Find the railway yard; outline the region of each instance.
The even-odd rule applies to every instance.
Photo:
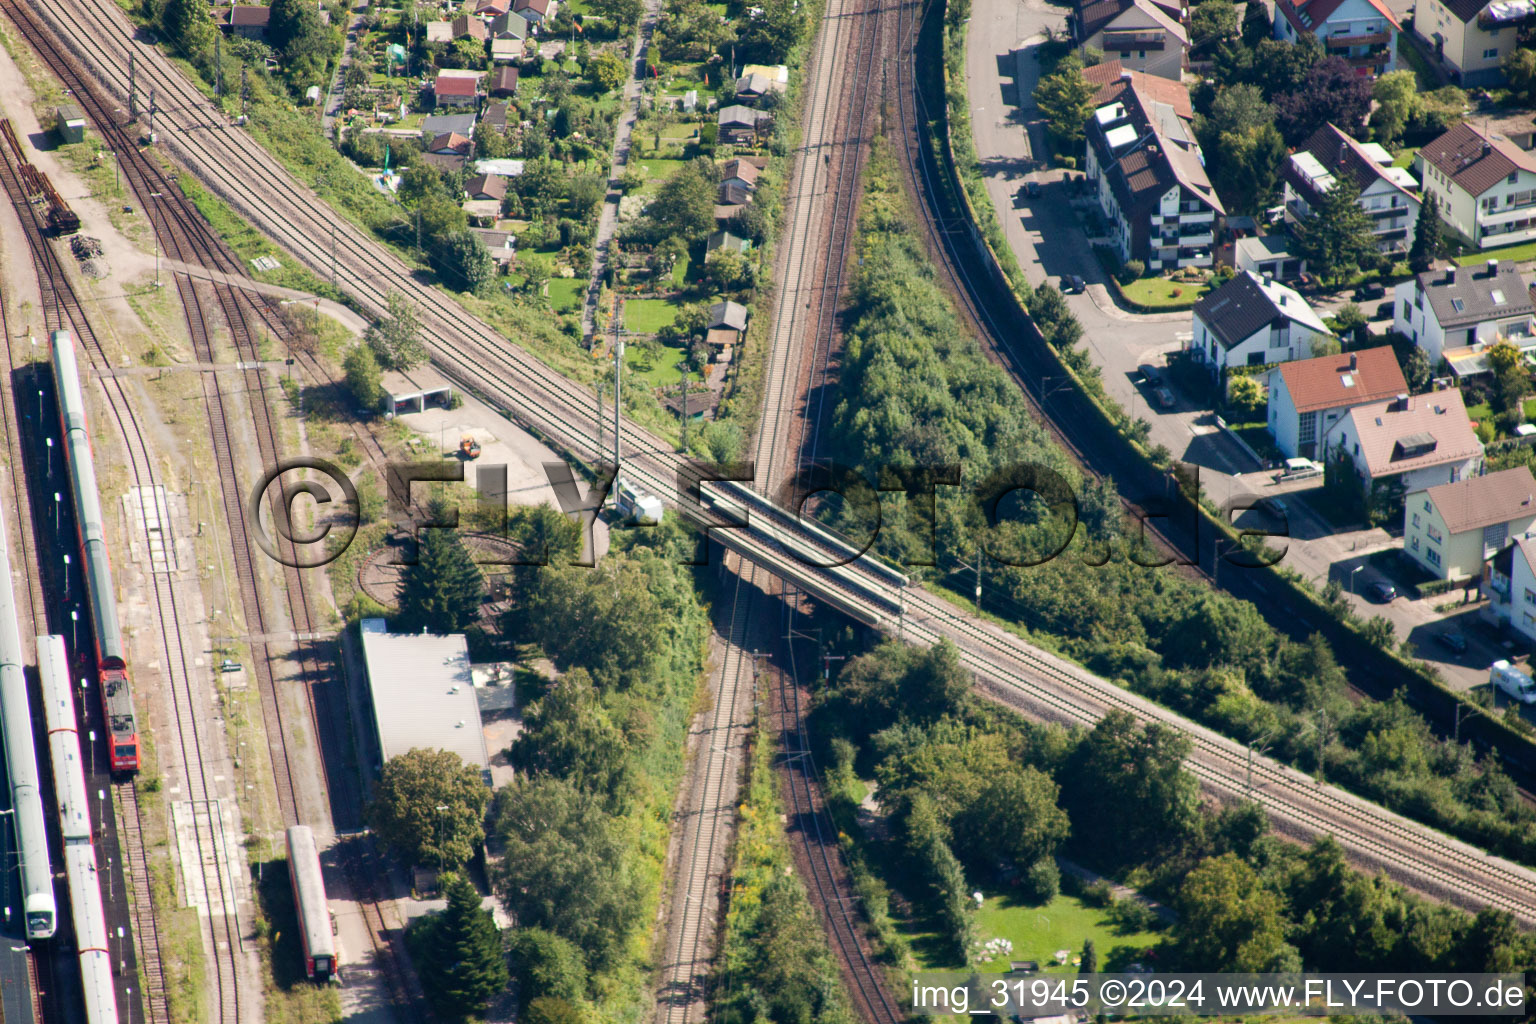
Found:
[[[336,332],[388,316],[390,293],[414,308],[434,369],[483,413],[588,471],[620,457],[626,479],[717,543],[707,700],[688,728],[687,771],[672,808],[652,960],[656,1021],[695,1024],[711,1018],[743,777],[754,725],[766,725],[792,858],[858,1020],[894,1024],[909,1011],[870,937],[806,724],[826,638],[844,626],[924,647],[950,643],[982,695],[1033,720],[1089,729],[1112,710],[1178,731],[1193,744],[1185,766],[1213,803],[1258,803],[1279,833],[1302,842],[1332,835],[1355,864],[1440,903],[1505,911],[1526,930],[1536,925],[1536,873],[1283,764],[1039,647],[768,500],[823,461],[836,391],[844,299],[856,269],[861,183],[873,146],[890,147],[941,279],[966,323],[1075,462],[1132,494],[1152,493],[1162,479],[1095,434],[1093,416],[1047,389],[1045,344],[1031,323],[1017,324],[1005,290],[956,219],[955,195],[932,138],[938,73],[917,56],[943,21],[942,4],[826,0],[807,59],[760,351],[764,384],[750,480],[686,486],[678,446],[620,414],[600,425],[602,394],[550,368],[317,195],[218,106],[110,0],[0,0],[10,51],[1,62],[0,125],[0,315],[6,371],[0,378],[7,468],[0,475],[0,729],[6,730],[4,868],[0,1024],[355,1019],[377,1024],[434,1020],[404,937],[414,886],[367,826],[373,750],[343,664],[343,615],[325,570],[306,568],[319,543],[279,527],[311,482],[289,474],[253,497],[256,480],[287,458],[352,453],[355,471],[381,479],[422,440],[356,417],[320,444],[293,395],[346,387],[344,372],[311,342],[316,326],[297,314],[309,293],[255,284],[251,265],[202,214],[181,183],[190,180],[276,246],[337,311]],[[47,151],[35,114],[44,82],[76,104],[112,159],[113,171],[69,165]],[[297,935],[273,935],[270,872],[290,864]],[[1200,577],[1213,559],[1198,541],[1166,530],[1155,538]],[[275,993],[273,956],[302,944],[306,984]],[[1227,573],[1221,584],[1286,622],[1283,600]],[[68,239],[97,237],[105,274],[85,272]],[[1515,763],[1510,773],[1529,790],[1536,768]]]

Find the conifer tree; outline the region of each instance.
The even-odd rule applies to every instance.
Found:
[[[402,631],[428,630],[435,633],[459,632],[476,621],[482,599],[483,581],[478,568],[453,529],[427,529],[420,543],[417,562],[404,571],[397,623]]]
[[[490,912],[481,908],[481,897],[472,883],[461,875],[448,875],[443,882],[448,904],[443,912],[430,922],[428,934],[420,940],[418,956],[424,969],[421,973],[424,988],[440,1012],[453,1017],[464,1018],[482,1013],[492,997],[507,987],[509,978],[507,962],[502,949],[501,937]]]

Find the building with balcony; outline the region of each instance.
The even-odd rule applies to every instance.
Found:
[[[1527,533],[1536,522],[1536,479],[1528,467],[1521,466],[1417,491],[1406,496],[1404,520],[1404,553],[1440,579],[1476,578],[1482,575],[1483,564],[1506,546],[1511,538]]]
[[[1350,461],[1361,483],[1367,486],[1391,481],[1401,486],[1404,494],[1472,477],[1480,471],[1484,448],[1474,433],[1460,390],[1454,388],[1416,396],[1402,394],[1391,399],[1353,407],[1323,437],[1323,449],[1329,459],[1339,455]]]
[[[1212,248],[1225,212],[1207,176],[1193,128],[1188,92],[1180,85],[1124,69],[1119,80],[1100,89],[1099,97],[1109,99],[1097,106],[1088,123],[1086,174],[1095,187],[1113,245],[1122,260],[1140,259],[1151,272],[1212,264]]]
[[[1187,349],[1217,377],[1229,366],[1262,366],[1311,357],[1314,342],[1333,337],[1316,313],[1294,290],[1271,279],[1243,271],[1212,292],[1201,298],[1193,308],[1191,334]]]
[[[1359,206],[1371,217],[1379,250],[1386,253],[1405,252],[1411,247],[1420,204],[1412,190],[1418,185],[1406,169],[1392,167],[1393,156],[1377,143],[1360,143],[1330,123],[1319,129],[1289,157],[1283,169],[1285,218],[1289,225],[1310,219],[1320,202],[1342,176],[1348,176],[1360,190]]]
[[[1189,47],[1187,9],[1181,0],[1081,0],[1068,19],[1073,41],[1080,49],[1093,48],[1102,51],[1107,59],[1118,61],[1122,67],[1178,82],[1187,63]]]
[[[1396,68],[1397,39],[1400,26],[1387,6],[1379,0],[1276,0],[1274,14],[1274,34],[1277,39],[1294,43],[1301,36],[1311,32],[1322,43],[1328,55],[1344,57],[1363,76],[1376,76]]]
[[[1427,45],[1453,81],[1465,87],[1483,87],[1501,84],[1503,80],[1501,61],[1516,48],[1519,24],[1536,12],[1536,0],[1423,0],[1417,10],[1413,31]]]
[[[1432,367],[1436,367],[1453,350],[1482,349],[1503,337],[1526,349],[1536,343],[1536,308],[1532,302],[1526,282],[1514,263],[1491,260],[1481,267],[1459,267],[1454,265],[1422,273],[1394,287],[1394,331],[1404,335],[1425,351]]]
[[[1442,221],[1464,241],[1477,248],[1496,247],[1536,240],[1536,156],[1518,147],[1506,135],[1463,122],[1422,147],[1414,159],[1424,192],[1438,195]]]

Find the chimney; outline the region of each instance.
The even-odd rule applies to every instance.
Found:
[[[1409,398],[1408,394],[1404,393],[1398,393],[1395,397],[1392,407],[1392,411],[1407,411]]]
[[[1287,297],[1283,292],[1278,295],[1279,305],[1282,307],[1286,306],[1287,302]]]
[[[1457,268],[1454,264],[1446,268],[1445,284],[1452,284],[1456,283]]]
[[[1349,355],[1349,368],[1352,372],[1358,368],[1358,360],[1357,353],[1351,352]]]
[[[1496,277],[1498,273],[1499,263],[1498,259],[1489,259],[1487,262],[1487,268],[1489,277]]]

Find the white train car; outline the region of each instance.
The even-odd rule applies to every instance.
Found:
[[[339,968],[336,946],[317,847],[312,828],[298,824],[287,829],[287,853],[307,976],[316,980],[327,980],[338,974]]]
[[[28,939],[47,939],[55,933],[57,915],[43,808],[39,786],[39,763],[33,737],[30,704],[27,694],[20,633],[11,576],[7,535],[4,520],[0,515],[0,729],[11,792],[12,821],[20,855],[23,911]]]
[[[62,636],[37,636],[38,664],[61,833],[64,841],[64,860],[82,984],[86,1024],[117,1024],[118,1018],[111,951],[105,919],[84,768],[69,664]]]

